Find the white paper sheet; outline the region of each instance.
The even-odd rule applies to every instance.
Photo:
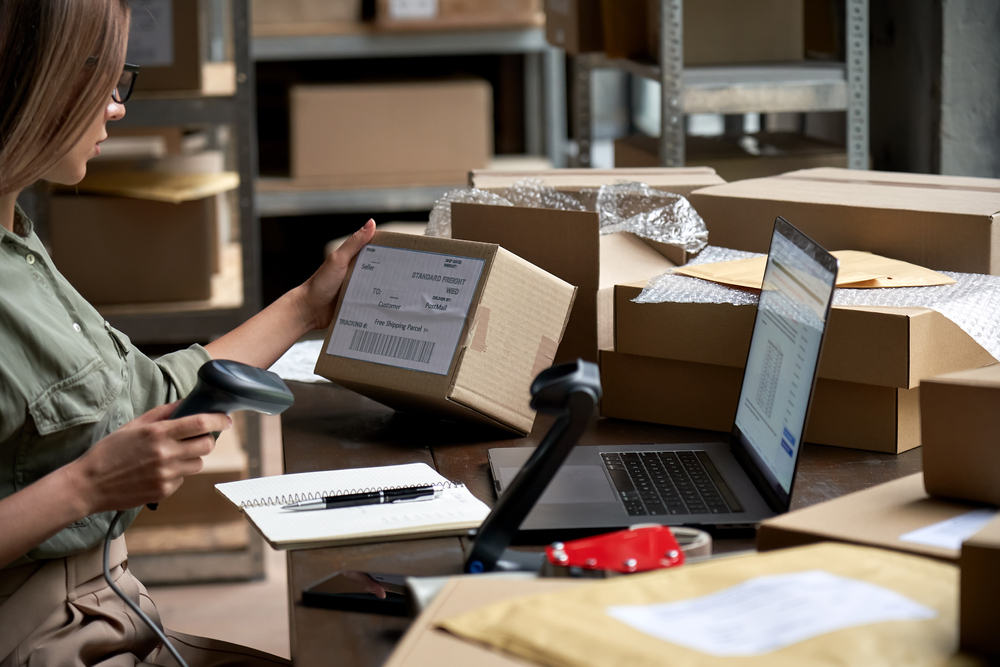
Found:
[[[941,522],[936,523],[901,535],[898,539],[902,541],[916,543],[959,551],[963,542],[983,528],[997,515],[997,510],[987,509],[978,509]]]
[[[756,577],[738,585],[704,597],[663,604],[607,607],[608,615],[638,630],[671,643],[718,657],[754,656],[771,652],[810,638],[841,629],[880,622],[916,620],[934,618],[937,612],[892,590],[861,581],[842,577],[818,570],[790,574]]]
[[[296,343],[270,367],[270,371],[275,373],[284,380],[288,381],[311,382],[327,382],[329,381],[313,372],[323,344],[323,340],[308,340]]]
[[[380,246],[369,244],[360,251],[332,332],[326,354],[443,375],[447,374],[485,263],[482,259]]]

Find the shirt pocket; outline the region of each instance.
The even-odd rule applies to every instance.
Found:
[[[100,421],[123,388],[124,380],[99,358],[95,358],[71,376],[52,384],[27,406],[39,435],[45,436],[83,424]]]

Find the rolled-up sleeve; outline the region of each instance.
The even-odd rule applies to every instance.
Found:
[[[200,345],[193,345],[186,349],[167,354],[152,360],[132,346],[133,365],[132,404],[136,416],[158,406],[175,401],[187,395],[195,387],[198,369],[212,358],[206,349]]]

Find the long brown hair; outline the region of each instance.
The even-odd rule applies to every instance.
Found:
[[[128,36],[129,0],[0,0],[0,196],[19,190],[36,181],[62,158],[81,138],[103,105],[109,104],[112,90],[122,72]]]

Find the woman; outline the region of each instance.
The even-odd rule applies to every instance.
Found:
[[[198,472],[215,442],[211,434],[232,424],[226,415],[197,415],[169,421],[177,400],[193,388],[198,367],[211,358],[231,359],[266,368],[307,331],[327,326],[350,259],[375,233],[371,220],[305,282],[234,331],[208,345],[192,347],[151,361],[102,318],[60,275],[16,204],[18,192],[38,179],[73,185],[85,176],[88,160],[99,154],[107,123],[124,117],[123,94],[115,89],[123,75],[129,16],[127,0],[0,0],[0,536],[0,666],[31,664],[64,665],[174,664],[155,638],[107,588],[101,574],[102,541],[116,510],[130,510],[113,543],[111,565],[118,584],[149,613],[156,613],[141,584],[128,573],[122,532],[144,504],[159,502],[177,490],[186,475]],[[272,664],[285,662],[250,650],[173,633],[174,642],[189,664]]]

